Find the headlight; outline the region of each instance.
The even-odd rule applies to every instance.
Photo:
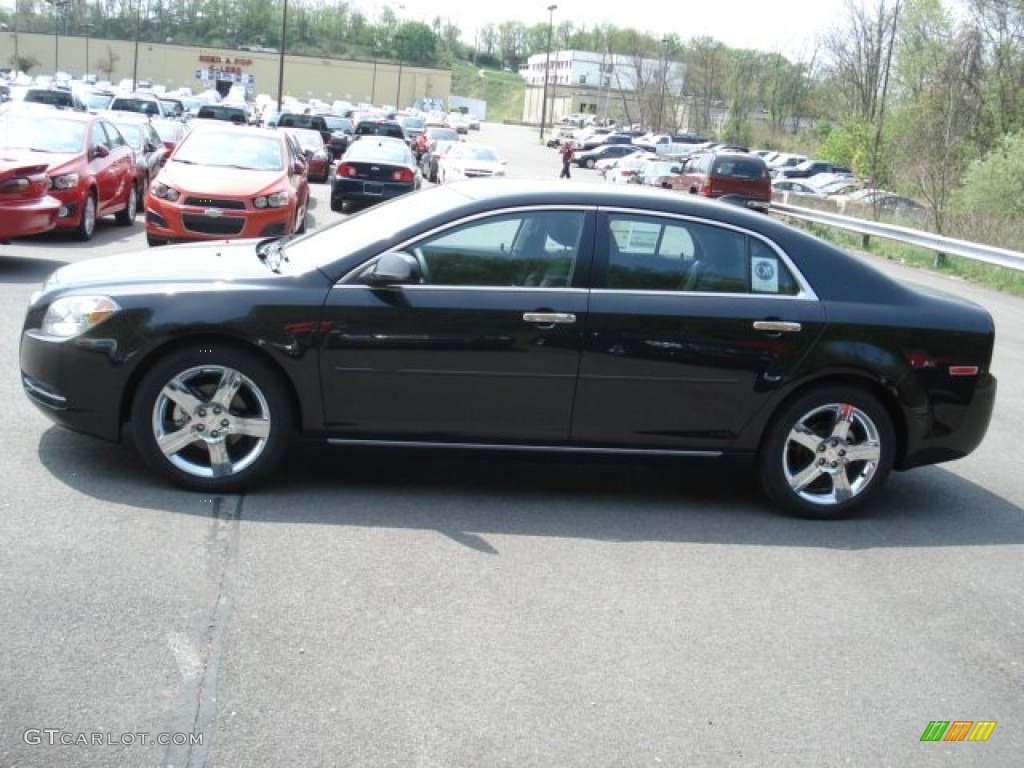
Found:
[[[170,202],[176,202],[180,197],[180,192],[173,188],[159,181],[155,181],[151,186],[151,190],[155,197],[166,200]]]
[[[64,190],[73,189],[78,186],[79,180],[79,176],[76,172],[50,177],[50,189],[55,190]]]
[[[51,304],[46,313],[42,325],[42,331],[49,335],[64,338],[70,338],[84,333],[102,322],[120,310],[120,306],[113,300],[105,296],[66,296],[58,299]]]
[[[288,202],[288,195],[283,192],[273,193],[273,194],[256,197],[253,201],[254,206],[258,209],[268,208],[277,208],[286,206]]]

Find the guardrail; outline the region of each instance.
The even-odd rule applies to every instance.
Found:
[[[939,261],[943,255],[954,255],[1024,272],[1024,253],[941,236],[896,225],[891,225],[780,203],[772,202],[771,211],[787,216],[861,234],[866,238],[871,236],[884,238],[934,251]]]

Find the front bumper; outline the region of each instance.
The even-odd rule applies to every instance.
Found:
[[[61,202],[51,195],[32,200],[6,203],[0,208],[0,241],[43,233],[55,227]]]
[[[145,222],[147,235],[153,238],[175,242],[270,237],[291,234],[296,216],[294,202],[284,207],[271,209],[206,207],[174,203],[148,195],[146,199],[146,211]]]
[[[36,330],[24,330],[21,338],[20,361],[22,384],[26,395],[52,421],[69,429],[110,440],[118,440],[120,436],[120,404],[126,376],[124,368],[116,364],[116,343],[112,340],[82,338],[62,339],[47,336]]]

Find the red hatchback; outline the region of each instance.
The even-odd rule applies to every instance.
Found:
[[[55,226],[60,202],[48,194],[49,180],[46,174],[46,165],[33,158],[2,157],[0,161],[0,243],[11,239],[47,232]]]
[[[36,163],[45,164],[49,183],[49,193],[60,201],[56,228],[73,231],[81,240],[91,240],[98,216],[114,214],[118,223],[127,226],[134,223],[137,206],[134,153],[115,126],[104,119],[94,115],[45,108],[26,108],[8,109],[0,113],[0,148],[6,153],[30,153]]]

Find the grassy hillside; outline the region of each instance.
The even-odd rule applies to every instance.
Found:
[[[487,120],[492,122],[513,121],[521,120],[525,87],[522,78],[515,72],[509,72],[493,69],[480,69],[473,66],[471,62],[457,61],[452,69],[452,93],[457,96],[480,99],[487,102]]]

